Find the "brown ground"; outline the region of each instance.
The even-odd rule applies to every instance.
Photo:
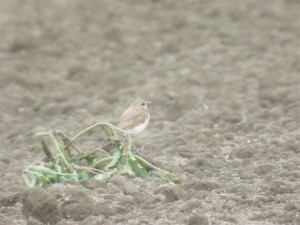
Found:
[[[1,0],[1,137],[1,190],[0,224],[18,225],[27,224],[36,225],[44,223],[85,225],[108,224],[173,224],[300,224],[300,151],[299,147],[300,29],[300,5],[298,1],[289,0],[283,1],[204,1],[82,1],[69,0],[35,1]],[[116,122],[124,109],[137,97],[142,97],[156,102],[151,108],[152,120],[143,137],[138,141],[144,153],[162,167],[180,176],[185,181],[179,186],[157,178],[150,181],[114,176],[108,185],[95,182],[57,184],[44,188],[27,189],[21,175],[22,168],[44,157],[34,133],[58,128],[72,135],[95,122],[104,120]]]

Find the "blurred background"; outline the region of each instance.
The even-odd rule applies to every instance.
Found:
[[[105,121],[116,123],[122,113],[134,99],[143,98],[155,102],[150,108],[152,117],[148,129],[139,141],[144,148],[145,153],[184,178],[195,182],[200,179],[205,181],[212,180],[226,189],[240,183],[231,179],[233,175],[244,177],[243,183],[255,183],[257,188],[249,191],[255,199],[256,190],[265,185],[267,190],[278,180],[291,188],[291,193],[297,193],[295,179],[299,174],[299,126],[300,106],[299,102],[300,10],[299,1],[261,1],[255,0],[243,1],[165,1],[159,0],[145,1],[129,0],[125,1],[33,0],[1,0],[1,17],[0,22],[1,36],[0,59],[1,63],[0,98],[1,125],[0,129],[1,159],[0,169],[3,180],[0,191],[18,192],[24,189],[20,169],[42,157],[38,141],[34,136],[35,132],[59,129],[71,135],[96,122]],[[243,217],[244,212],[238,209],[240,202],[232,208],[237,209],[232,215],[236,222],[246,221],[262,209],[254,203],[251,207],[246,205],[248,218]],[[212,192],[209,204],[214,205],[217,217],[207,208],[203,210],[209,220],[219,224],[223,210]],[[285,217],[284,204],[276,209],[283,213],[266,218],[270,224],[282,222],[283,218],[292,218],[290,222],[296,222],[296,216]],[[259,176],[255,171],[267,162],[271,165]],[[200,190],[192,188],[200,199]],[[183,215],[182,223],[189,218]],[[176,218],[169,218],[173,225]],[[281,178],[278,173],[286,173]],[[289,181],[287,173],[292,174]],[[267,207],[274,206],[272,201]],[[293,201],[287,197],[286,201]],[[272,177],[271,181],[266,176]]]

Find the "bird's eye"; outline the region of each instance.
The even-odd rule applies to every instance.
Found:
[[[143,103],[141,103],[142,106],[146,106],[145,105],[144,101]]]

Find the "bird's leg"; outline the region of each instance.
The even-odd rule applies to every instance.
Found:
[[[127,148],[128,152],[131,152],[132,143],[132,139],[130,134],[128,132],[127,138],[128,144]]]
[[[133,153],[138,155],[143,156],[143,152],[142,154],[141,149],[138,149],[136,145],[133,143],[132,144],[132,149]]]

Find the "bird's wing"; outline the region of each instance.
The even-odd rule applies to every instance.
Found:
[[[120,122],[119,120],[118,128],[125,130],[131,129],[138,125],[142,123],[146,120],[148,116],[148,112],[143,109],[137,107],[135,108],[130,108],[125,111],[121,117]]]

